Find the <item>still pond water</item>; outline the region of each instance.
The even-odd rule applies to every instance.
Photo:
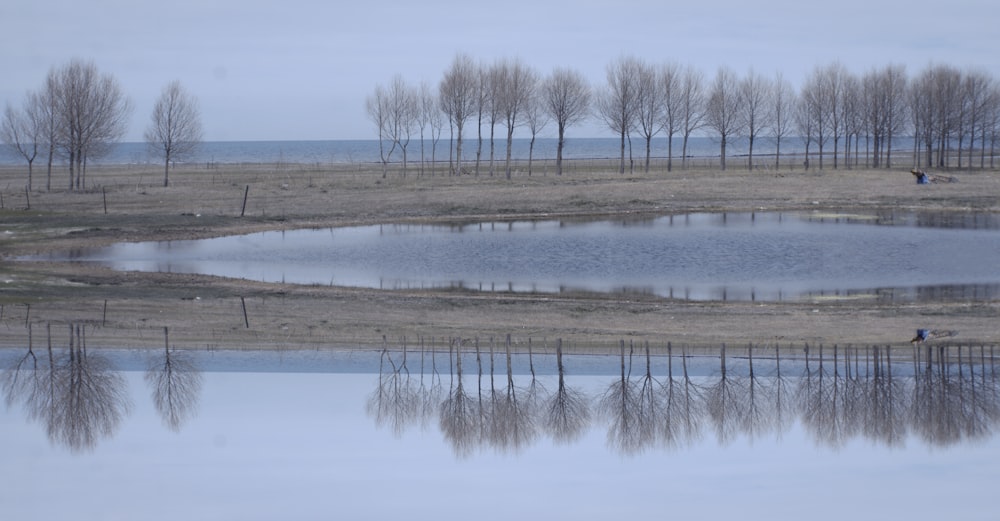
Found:
[[[7,406],[0,410],[0,504],[8,519],[386,519],[390,518],[565,519],[638,518],[665,511],[680,519],[772,518],[865,519],[996,519],[995,488],[1000,479],[1000,382],[993,348],[852,349],[687,351],[629,345],[600,354],[571,355],[547,345],[527,354],[522,346],[453,344],[430,349],[371,351],[333,350],[254,352],[82,348],[74,347],[0,350],[0,390]]]
[[[497,222],[462,225],[382,225],[332,229],[279,231],[204,240],[121,244],[98,250],[73,252],[73,261],[100,262],[121,270],[162,271],[207,274],[272,282],[353,286],[389,289],[457,287],[486,291],[540,291],[644,292],[666,297],[696,300],[783,300],[807,297],[865,295],[896,300],[955,298],[970,300],[997,298],[1000,290],[1000,222],[987,216],[857,215],[757,213],[753,214],[695,214],[634,220]]]

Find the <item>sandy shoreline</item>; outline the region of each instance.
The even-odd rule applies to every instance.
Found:
[[[338,345],[379,346],[387,339],[512,336],[520,341],[562,338],[572,346],[611,346],[622,339],[692,345],[757,343],[906,344],[916,327],[960,330],[955,342],[1000,343],[999,302],[891,303],[876,298],[772,303],[736,302],[688,302],[637,295],[486,294],[460,291],[393,291],[258,283],[188,275],[124,273],[69,264],[11,261],[12,257],[125,241],[195,238],[265,230],[408,222],[464,222],[595,216],[657,215],[691,212],[791,211],[892,216],[916,212],[963,214],[1000,214],[1000,176],[994,172],[953,172],[959,183],[927,186],[913,184],[908,169],[763,172],[701,170],[624,175],[594,171],[559,177],[418,176],[414,168],[404,177],[397,171],[383,179],[376,168],[285,165],[216,169],[184,168],[171,174],[173,187],[163,188],[157,169],[111,168],[87,173],[91,189],[81,192],[3,190],[0,273],[2,277],[0,347],[23,346],[40,340],[39,331],[84,323],[91,345],[137,346],[154,337],[162,348],[162,328],[169,327],[171,343],[181,347],[287,348]],[[0,188],[24,184],[22,170],[0,170]]]

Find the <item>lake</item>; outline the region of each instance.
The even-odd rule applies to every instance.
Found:
[[[774,301],[825,298],[873,298],[895,300],[989,300],[1000,294],[1000,226],[994,217],[975,215],[892,214],[766,213],[695,214],[597,221],[554,220],[435,225],[391,224],[342,228],[279,231],[192,241],[130,243],[45,257],[49,259],[100,263],[121,270],[197,273],[269,282],[378,288],[382,289],[459,288],[478,291],[560,293],[565,292],[642,293],[676,299]]]
[[[0,410],[0,503],[10,519],[276,519],[475,517],[479,519],[632,517],[663,510],[683,519],[718,519],[759,516],[839,520],[859,508],[866,518],[987,520],[995,518],[994,488],[1000,477],[1000,391],[994,350],[988,347],[822,348],[688,350],[625,343],[602,354],[564,354],[558,344],[536,345],[533,351],[501,341],[425,346],[389,346],[381,352],[340,349],[254,352],[163,349],[105,350],[57,336],[32,348],[0,350],[0,389],[7,406]]]

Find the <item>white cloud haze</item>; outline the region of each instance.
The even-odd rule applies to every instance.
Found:
[[[14,0],[0,7],[0,102],[20,104],[26,91],[39,88],[49,70],[77,57],[93,61],[101,72],[115,75],[135,107],[126,140],[140,140],[153,105],[163,86],[176,78],[200,100],[206,140],[303,139],[371,139],[376,136],[363,108],[366,95],[398,73],[414,86],[424,80],[434,88],[458,51],[487,63],[502,57],[519,57],[545,75],[558,65],[579,69],[595,85],[603,84],[605,67],[621,55],[633,55],[653,63],[670,61],[697,66],[710,78],[719,66],[728,65],[741,75],[751,68],[766,75],[781,71],[796,87],[815,67],[839,60],[854,73],[893,63],[905,64],[911,77],[933,62],[980,69],[1000,78],[1000,33],[993,27],[1000,18],[1000,3],[984,0],[955,0],[950,2],[854,0],[831,2],[719,0],[687,3],[634,0],[563,2],[559,1],[455,2],[447,0],[362,2],[226,0],[131,1],[127,0]],[[610,135],[596,123],[574,130],[575,135]]]

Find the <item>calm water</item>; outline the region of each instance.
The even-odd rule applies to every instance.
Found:
[[[389,289],[457,287],[486,291],[562,291],[639,292],[691,300],[778,300],[865,295],[893,299],[992,299],[1000,293],[1000,228],[994,220],[976,217],[946,219],[912,215],[862,216],[760,213],[756,214],[697,214],[639,220],[587,222],[557,221],[494,223],[448,226],[386,225],[331,229],[272,232],[197,241],[120,244],[101,250],[74,252],[73,261],[98,262],[123,270],[199,273],[272,282],[369,287]]]
[[[45,348],[0,351],[0,392],[8,405],[0,410],[0,503],[10,519],[173,519],[206,516],[216,519],[383,519],[394,516],[493,519],[622,517],[663,510],[685,519],[737,518],[752,510],[780,518],[844,519],[843,498],[872,518],[985,520],[995,518],[994,489],[1000,474],[1000,382],[990,348],[811,350],[807,359],[801,349],[688,353],[632,346],[603,355],[565,355],[551,346],[527,355],[521,347],[508,358],[506,345],[466,344],[443,350],[230,352]]]

